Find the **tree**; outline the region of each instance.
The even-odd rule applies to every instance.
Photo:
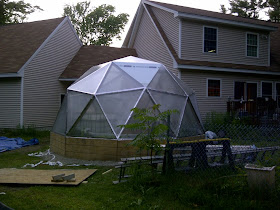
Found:
[[[24,22],[28,15],[36,11],[37,10],[43,10],[38,6],[33,6],[29,3],[25,3],[22,1],[17,1],[19,2],[14,1],[4,0],[0,0],[0,25],[2,25],[12,23],[19,23]]]
[[[145,150],[150,151],[151,161],[152,163],[152,156],[154,151],[158,152],[162,150],[161,144],[166,140],[167,140],[168,136],[167,132],[169,128],[168,122],[168,117],[173,113],[177,113],[177,110],[167,110],[161,113],[159,109],[161,104],[156,104],[151,107],[144,109],[134,108],[131,110],[134,114],[133,118],[135,122],[130,124],[124,125],[120,125],[120,127],[125,128],[129,130],[135,131],[138,133],[132,141],[130,145],[138,147],[140,151]]]
[[[269,8],[268,13],[269,17],[272,22],[280,22],[280,0],[267,0],[267,5]]]
[[[225,5],[220,5],[221,9],[220,7],[220,12],[224,14],[228,13],[227,12],[227,8],[226,10]]]
[[[77,33],[80,38],[84,44],[104,45],[108,46],[112,43],[112,39],[115,37],[120,40],[120,32],[124,30],[125,25],[128,21],[128,14],[122,13],[116,16],[113,14],[115,11],[115,7],[111,5],[104,4],[94,9],[90,9],[90,2],[81,2],[71,6],[67,4],[64,8],[64,16],[68,16],[72,22]]]
[[[266,7],[266,2],[265,2],[262,0],[229,0],[230,8],[229,7],[227,11],[224,5],[221,5],[221,12],[225,13],[229,10],[230,14],[236,14],[241,17],[251,18],[258,19],[259,17],[259,11],[264,8]]]

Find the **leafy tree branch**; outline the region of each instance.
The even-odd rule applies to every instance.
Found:
[[[128,14],[124,13],[119,14],[115,16],[115,7],[111,5],[104,4],[92,9],[90,7],[90,2],[84,1],[86,2],[81,2],[71,6],[67,4],[64,8],[64,16],[68,16],[72,22],[77,33],[80,38],[85,45],[93,44],[94,45],[103,45],[107,46],[111,44],[114,37],[115,38],[120,39],[120,34],[124,29],[125,25],[128,21]]]

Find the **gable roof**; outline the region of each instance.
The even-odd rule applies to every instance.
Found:
[[[152,1],[145,0],[145,3],[154,6],[159,6],[163,9],[167,9],[171,12],[173,12],[175,17],[186,18],[205,20],[216,22],[218,22],[228,24],[238,25],[246,27],[255,27],[270,30],[274,30],[275,25],[269,21],[265,21],[257,19],[247,18],[237,16],[229,14],[222,14],[224,13],[210,11],[199,9],[176,5]]]
[[[92,67],[95,66],[114,60],[128,56],[133,56],[137,57],[137,54],[135,49],[127,48],[117,48],[105,46],[98,46],[90,45],[88,46],[82,46],[78,52],[64,71],[60,76],[60,80],[68,80],[73,81],[75,80],[81,76],[88,70]]]
[[[55,29],[65,18],[55,18],[57,19],[52,19],[40,21],[0,26],[0,73],[17,73],[20,69],[29,59]]]
[[[204,70],[227,71],[232,72],[266,74],[274,74],[273,71],[278,71],[277,74],[279,74],[280,70],[279,66],[277,66],[274,58],[273,62],[274,68],[271,66],[262,66],[239,64],[216,62],[209,61],[187,60],[181,59],[178,55],[164,31],[156,17],[151,7],[155,7],[174,13],[174,17],[184,17],[179,12],[186,14],[196,15],[195,19],[196,18],[202,21],[210,21],[204,18],[200,19],[197,17],[210,17],[215,19],[211,19],[211,21],[215,21],[223,19],[232,21],[229,23],[236,22],[243,22],[250,25],[252,27],[260,26],[263,30],[276,31],[273,33],[277,34],[277,30],[278,26],[277,24],[260,20],[239,17],[220,13],[185,7],[163,3],[155,2],[153,1],[143,0],[138,9],[137,13],[127,34],[127,36],[123,44],[123,47],[131,47],[135,37],[139,23],[140,18],[144,10],[148,13],[159,34],[171,56],[172,56],[175,62],[175,66],[178,68],[197,69]],[[277,36],[272,37],[277,43],[278,39]],[[280,56],[275,54],[277,58]],[[245,26],[241,24],[242,27]],[[194,18],[193,16],[190,18]]]

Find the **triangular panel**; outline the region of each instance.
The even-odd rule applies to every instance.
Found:
[[[157,72],[159,68],[159,65],[153,65],[134,63],[117,63],[118,66],[128,74],[144,86],[146,87],[152,80]]]
[[[181,96],[173,94],[164,93],[150,90],[151,95],[157,104],[161,104],[160,109],[161,112],[169,110],[177,110],[176,112],[171,114],[170,121],[170,127],[175,134],[179,133],[178,132],[179,126],[181,121],[181,117],[183,113],[186,100],[187,97],[185,96]]]
[[[98,138],[100,137],[105,138],[116,138],[105,116],[98,103],[96,99],[93,99],[86,109],[70,131],[68,135],[75,136],[89,137]]]
[[[146,90],[141,97],[141,98],[137,104],[136,107],[140,109],[144,109],[151,108],[154,104],[154,103],[152,99],[149,94],[148,94]],[[135,136],[141,132],[142,131],[137,130],[125,129],[122,131],[121,138],[132,138],[137,137]],[[125,124],[131,124],[136,123],[135,119],[134,118],[134,114],[133,112],[129,119],[127,123]]]
[[[88,94],[81,93],[73,91],[68,91],[67,98],[67,132],[69,131],[75,122],[81,114],[86,107],[90,100],[93,96]]]
[[[184,91],[182,89],[177,83],[174,79],[165,68],[164,66],[161,66],[159,70],[157,72],[150,84],[148,86],[149,89],[151,89],[166,92],[182,95],[185,95]]]
[[[194,93],[194,91],[189,87],[181,80],[175,75],[172,75],[172,76],[181,87],[183,88],[187,95],[190,95]]]
[[[70,90],[87,93],[90,94],[95,94],[99,85],[101,82],[110,64],[107,64],[107,65],[97,70],[79,81],[75,83],[68,88],[68,90]]]
[[[56,133],[58,133],[64,135],[66,134],[66,123],[67,117],[66,119],[67,113],[67,94],[64,98],[59,111],[56,118],[55,123],[54,123],[52,131]]]
[[[195,111],[198,118],[201,123],[202,123],[202,122],[199,109],[198,106],[195,94],[191,94],[189,97],[191,103],[193,108],[194,108],[194,112]]]
[[[204,130],[199,120],[189,99],[188,99],[186,107],[184,113],[182,121],[180,128],[178,137],[182,137],[193,136],[202,135],[204,132]]]
[[[117,136],[118,136],[122,128],[118,126],[121,125],[125,124],[131,112],[131,109],[134,108],[139,98],[142,91],[143,90],[136,90],[134,91],[130,91],[115,93],[100,95],[97,96],[98,102],[99,100],[100,105],[111,125],[116,135]]]
[[[131,89],[139,88],[144,87],[138,81],[134,79],[129,75],[117,66],[118,65],[112,64],[108,70],[106,75],[103,80],[100,86],[97,91],[97,93],[100,93],[124,90]]]

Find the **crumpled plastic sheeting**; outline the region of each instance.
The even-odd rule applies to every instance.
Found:
[[[47,156],[52,156],[51,160],[50,160],[46,162],[41,161],[35,164],[32,164],[28,163],[23,166],[24,169],[26,167],[29,166],[33,168],[36,167],[41,164],[53,166],[56,166],[57,165],[61,167],[62,165],[63,167],[63,163],[59,162],[61,161],[54,161],[56,162],[52,161],[55,159],[55,155],[50,152],[50,149],[49,149],[45,152],[41,152],[31,153],[27,155],[30,156],[40,157]]]
[[[35,138],[32,139],[28,141],[22,140],[24,139],[17,137],[19,138],[9,138],[2,136],[0,138],[0,153],[3,152],[12,150],[27,146],[39,144],[39,140]]]
[[[211,131],[206,131],[205,134],[206,139],[213,139],[217,138],[217,137],[216,133],[215,133]]]
[[[47,161],[48,162],[41,161],[35,164],[32,164],[28,163],[23,166],[24,169],[26,167],[29,166],[33,168],[36,167],[41,164],[45,165],[56,166],[63,166],[63,163],[59,161],[54,161],[55,157],[56,158],[54,154],[50,152],[50,149],[49,149],[45,152],[41,152],[31,153],[27,155],[30,156],[39,157],[48,156],[52,156],[51,160]],[[72,163],[74,164],[68,164],[64,166],[68,166],[71,167],[86,166],[90,166],[94,165],[90,163],[88,164],[78,164]]]

